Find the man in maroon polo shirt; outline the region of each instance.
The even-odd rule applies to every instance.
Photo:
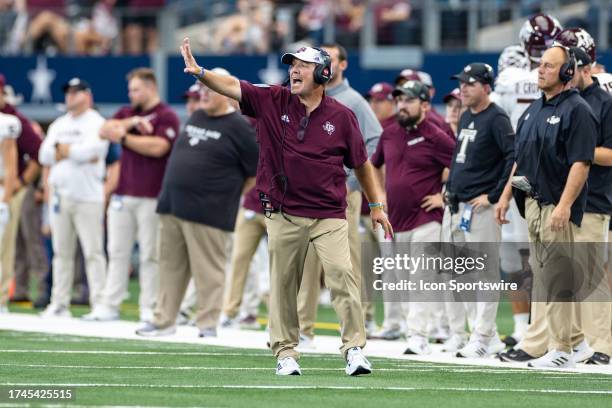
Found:
[[[432,197],[441,194],[443,173],[450,165],[455,143],[426,116],[429,102],[429,95],[426,86],[420,82],[409,79],[393,91],[398,110],[396,123],[385,128],[376,151],[372,158],[373,165],[378,168],[385,164],[385,187],[390,220],[395,227],[395,243],[413,244],[410,250],[415,250],[414,258],[418,256],[423,247],[416,248],[421,242],[438,242],[443,214],[441,205]],[[431,311],[426,302],[411,302],[408,312],[408,346],[404,354],[430,354],[427,327]],[[412,277],[402,276],[391,276],[397,283],[401,279],[422,279],[431,282],[431,271],[418,270]]]
[[[297,294],[302,275],[308,245],[311,241],[324,267],[326,286],[331,289],[333,303],[342,325],[342,351],[347,361],[345,372],[350,375],[369,374],[372,367],[360,350],[365,344],[365,332],[359,288],[352,275],[348,241],[348,226],[345,218],[346,192],[344,165],[355,170],[356,175],[372,205],[372,223],[381,223],[388,236],[392,236],[392,228],[382,210],[377,186],[355,115],[338,102],[325,96],[324,85],[331,76],[331,59],[327,53],[319,49],[304,47],[292,54],[283,55],[282,62],[290,65],[290,89],[277,86],[256,86],[232,77],[224,77],[198,66],[191,53],[189,40],[185,39],[181,49],[186,65],[185,72],[194,75],[207,86],[240,102],[244,114],[257,118],[260,149],[256,188],[262,195],[268,209],[266,223],[269,239],[271,278],[270,305],[270,345],[278,360],[276,374],[281,375],[300,375],[301,371],[297,361],[299,355],[295,349],[299,338],[299,325],[297,309]]]
[[[17,116],[21,125],[21,132],[17,139],[18,169],[18,177],[13,189],[13,194],[9,204],[11,217],[5,228],[4,236],[0,243],[0,261],[2,265],[0,269],[0,311],[6,310],[9,299],[9,286],[14,274],[16,238],[22,206],[26,193],[26,187],[36,179],[40,171],[40,166],[37,161],[39,149],[42,141],[27,118],[17,111],[6,99],[5,90],[6,81],[4,76],[0,73],[0,113]]]
[[[156,213],[157,197],[160,191],[168,157],[173,143],[179,131],[179,119],[169,106],[161,102],[154,73],[150,68],[138,68],[128,74],[128,95],[132,105],[121,108],[102,128],[101,137],[122,145],[120,176],[118,186],[110,201],[107,217],[108,231],[108,241],[107,245],[109,260],[107,277],[101,306],[96,308],[84,318],[88,320],[118,320],[120,306],[127,290],[130,258],[135,241],[139,242],[140,260],[139,276],[140,289],[139,304],[141,321],[150,321],[153,316],[153,311],[157,290],[158,273],[157,244],[158,217]]]

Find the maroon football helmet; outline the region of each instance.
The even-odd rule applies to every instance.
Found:
[[[563,30],[555,37],[554,42],[562,45],[568,48],[575,47],[580,48],[589,55],[592,64],[596,59],[596,48],[595,43],[591,35],[585,30],[581,28],[568,28]]]
[[[556,18],[550,15],[540,13],[533,16],[523,24],[519,34],[520,41],[527,52],[532,62],[539,63],[541,57],[545,50],[551,46],[554,39],[562,30],[562,26]]]

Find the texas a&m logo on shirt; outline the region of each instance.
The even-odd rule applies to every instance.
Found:
[[[323,129],[331,136],[332,134],[335,130],[335,126],[328,121],[327,120],[323,126]]]

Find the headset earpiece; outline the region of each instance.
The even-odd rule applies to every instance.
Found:
[[[326,51],[320,48],[312,47],[320,53],[323,60],[323,64],[316,64],[315,69],[313,75],[315,83],[323,85],[327,83],[331,78],[332,73],[331,64],[331,57]]]
[[[568,61],[563,64],[560,68],[559,73],[559,79],[564,85],[571,81],[575,73],[576,61],[574,53],[572,50],[565,47],[558,47],[565,50],[568,57]]]

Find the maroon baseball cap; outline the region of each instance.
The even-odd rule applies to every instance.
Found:
[[[183,99],[195,98],[199,99],[200,97],[200,91],[201,87],[199,83],[194,83],[196,84],[191,85],[188,89],[183,95]]]
[[[452,99],[456,99],[460,101],[461,102],[462,101],[461,97],[461,93],[459,88],[454,88],[452,91],[443,97],[443,101],[445,104],[449,102]]]
[[[411,69],[403,69],[398,75],[395,79],[396,86],[399,82],[404,81],[412,80],[421,82],[421,78],[418,73],[418,71]]]
[[[379,100],[394,100],[392,95],[394,88],[392,85],[386,82],[380,82],[373,85],[370,89],[367,94],[368,98]]]

